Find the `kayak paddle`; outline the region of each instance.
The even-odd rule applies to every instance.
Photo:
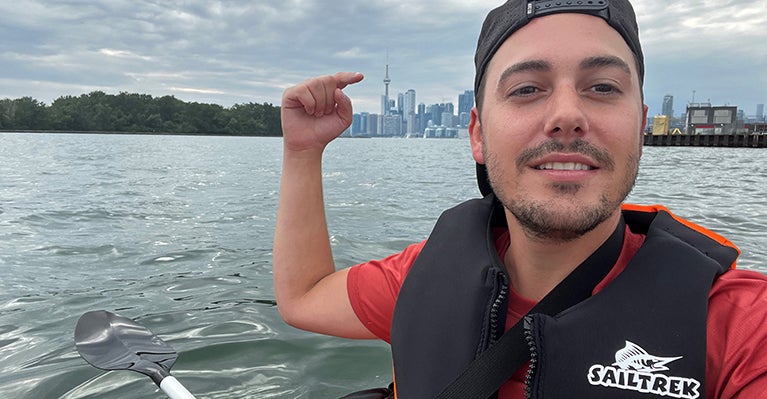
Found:
[[[80,356],[94,367],[107,371],[120,370],[129,370],[141,373],[151,378],[170,399],[194,399],[193,395],[169,373],[178,356],[175,350],[148,329],[132,320],[107,311],[100,310],[88,312],[82,315],[78,321],[75,330],[75,343]]]

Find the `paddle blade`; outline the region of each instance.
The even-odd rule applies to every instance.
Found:
[[[82,315],[78,321],[75,330],[75,341],[76,347],[81,357],[94,367],[104,370],[129,370],[141,373],[151,377],[157,385],[170,374],[170,370],[179,355],[167,344],[145,327],[127,318],[103,310],[88,312]]]

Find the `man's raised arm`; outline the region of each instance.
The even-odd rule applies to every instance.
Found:
[[[340,72],[336,74],[314,78],[287,89],[282,98],[281,117],[284,140],[284,150],[280,194],[273,250],[273,272],[275,293],[279,310],[284,320],[295,327],[326,334],[352,338],[374,338],[360,322],[351,308],[346,289],[347,270],[336,271],[331,251],[325,215],[322,188],[322,154],[328,144],[350,126],[352,119],[352,103],[342,91],[346,86],[361,81],[364,75],[358,73]]]

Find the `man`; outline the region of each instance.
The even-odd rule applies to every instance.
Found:
[[[755,398],[767,393],[767,278],[757,273],[730,269],[739,253],[726,239],[670,214],[664,208],[622,205],[637,176],[647,112],[642,93],[644,63],[633,9],[627,0],[566,1],[511,0],[489,13],[481,32],[476,53],[475,107],[471,112],[470,142],[484,199],[470,201],[444,213],[428,240],[387,258],[336,271],[329,243],[322,198],[321,159],[324,147],[350,125],[352,108],[342,89],[363,79],[360,73],[338,73],[309,80],[285,91],[282,104],[284,163],[274,248],[274,282],[279,309],[287,323],[302,329],[349,338],[380,338],[392,343],[396,391],[399,399],[435,397],[477,357],[493,346],[505,331],[522,322],[534,361],[518,369],[497,391],[500,398],[616,397]],[[580,289],[587,298],[552,314],[532,308],[554,296],[573,297]],[[568,277],[605,269],[591,285],[562,283]]]

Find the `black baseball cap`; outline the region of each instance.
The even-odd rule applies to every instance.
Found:
[[[643,85],[644,71],[644,59],[639,38],[637,21],[632,5],[626,0],[508,0],[502,5],[490,11],[485,20],[478,41],[475,56],[475,66],[476,70],[474,88],[475,96],[480,96],[480,89],[488,64],[501,45],[515,32],[530,22],[533,18],[559,13],[578,13],[592,15],[602,18],[621,35],[636,59],[640,85]],[[489,182],[485,165],[477,164],[477,173],[478,185],[483,196],[493,192]],[[475,102],[479,103],[479,99],[475,98]]]

